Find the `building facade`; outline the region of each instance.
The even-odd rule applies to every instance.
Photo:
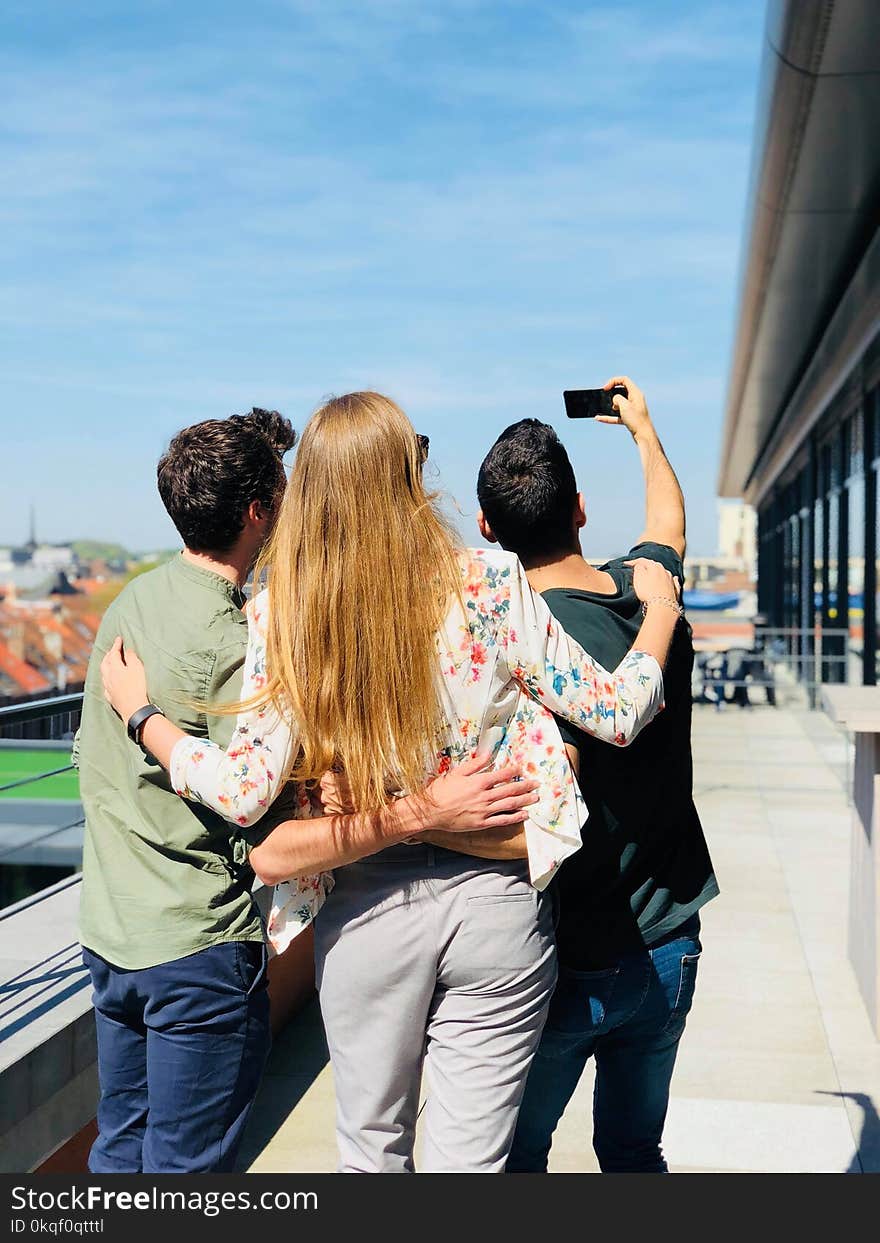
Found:
[[[784,641],[817,680],[877,683],[880,664],[878,633],[878,523],[880,519],[880,29],[880,5],[874,0],[772,0],[768,14],[736,338],[725,419],[719,495],[744,498],[758,513],[758,608],[770,625],[789,631]]]

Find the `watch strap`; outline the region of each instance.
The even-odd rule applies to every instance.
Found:
[[[161,709],[152,704],[147,704],[135,712],[129,719],[127,726],[127,732],[130,739],[139,746],[141,742],[141,731],[146,721],[151,717],[155,715],[164,715]]]

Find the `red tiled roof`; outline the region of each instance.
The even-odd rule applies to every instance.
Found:
[[[0,642],[6,655],[6,664],[0,662],[0,675],[18,687],[41,691],[54,684],[58,667],[63,664],[69,684],[83,681],[100,619],[99,611],[86,604],[87,596],[72,597],[63,605],[38,602],[14,606],[0,602]],[[17,634],[23,647],[23,660],[17,659],[9,645],[9,634]]]
[[[30,694],[50,689],[50,683],[33,667],[13,654],[6,644],[0,641],[0,671],[21,688],[23,692]]]

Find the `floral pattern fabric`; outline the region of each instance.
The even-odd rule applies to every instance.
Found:
[[[495,550],[469,549],[461,553],[462,589],[437,636],[438,686],[446,724],[445,737],[438,740],[437,772],[443,772],[480,751],[492,756],[496,766],[518,763],[524,775],[540,780],[539,802],[532,807],[525,828],[531,884],[544,889],[561,863],[579,848],[587,810],[572,773],[553,713],[613,745],[627,745],[662,707],[663,683],[660,667],[651,655],[633,650],[612,673],[601,667],[560,627],[539,595],[532,591],[516,556]],[[241,713],[228,750],[201,739],[182,738],[173,749],[171,779],[180,796],[206,804],[243,828],[256,824],[278,794],[294,743],[290,726],[273,705]],[[276,888],[269,925],[269,939],[278,953],[315,917],[333,881],[330,873],[293,879]],[[248,605],[249,637],[242,695],[247,700],[265,685],[266,616],[271,602],[265,590]],[[303,791],[297,798],[296,819],[323,815],[319,803]]]

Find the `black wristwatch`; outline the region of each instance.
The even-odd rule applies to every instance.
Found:
[[[132,714],[127,724],[127,732],[130,739],[137,745],[141,745],[141,733],[146,720],[155,715],[164,715],[161,709],[152,704],[147,704]]]

